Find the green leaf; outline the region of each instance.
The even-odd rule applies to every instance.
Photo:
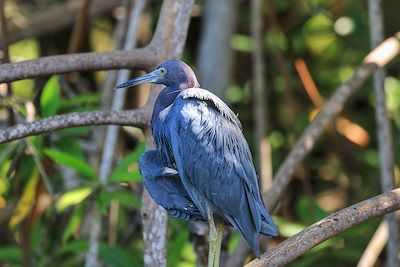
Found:
[[[253,48],[253,42],[250,36],[237,34],[234,34],[231,38],[231,39],[230,43],[232,48],[235,50],[243,52],[251,52]]]
[[[80,227],[84,212],[84,209],[85,205],[81,205],[84,203],[81,203],[75,208],[64,231],[62,238],[63,243],[67,243],[66,242],[71,235]]]
[[[52,76],[48,81],[45,86],[42,93],[40,100],[40,103],[41,113],[44,117],[48,117],[56,114],[59,108],[61,95],[60,90],[59,82],[57,76]]]
[[[80,203],[92,193],[93,189],[89,187],[82,187],[67,192],[62,195],[57,201],[56,203],[56,207],[57,211],[61,212],[72,205],[75,205]]]
[[[100,257],[104,262],[110,266],[117,267],[131,267],[140,266],[137,259],[136,258],[133,254],[122,249],[114,246],[112,246],[105,244],[100,244],[99,251]]]
[[[99,93],[94,93],[90,94],[80,95],[71,99],[62,99],[60,105],[60,109],[63,109],[74,108],[75,106],[84,105],[96,103],[98,103],[100,98],[101,97]]]
[[[142,179],[142,178],[139,171],[138,162],[140,156],[144,151],[145,147],[145,143],[143,142],[138,145],[134,151],[126,156],[125,157],[117,166],[112,173],[110,177],[110,182],[130,182],[135,181],[135,182],[143,180]]]
[[[233,254],[239,242],[240,238],[240,234],[237,232],[232,232],[228,243],[228,254],[231,255]]]
[[[89,178],[94,179],[97,177],[95,170],[89,165],[81,159],[74,156],[70,154],[62,152],[62,151],[51,149],[45,149],[44,152],[47,156],[59,164],[67,166],[73,169],[84,176]]]
[[[308,197],[302,196],[296,203],[296,212],[299,217],[301,222],[306,225],[310,225],[316,221],[317,221],[327,216],[328,214],[320,207],[317,204],[314,200]]]
[[[278,229],[279,229],[279,234],[284,237],[290,237],[305,229],[305,226],[301,224],[297,223],[278,217],[275,217],[274,215],[273,219],[276,224]]]
[[[188,243],[189,232],[186,230],[182,231],[181,231],[176,235],[175,235],[168,245],[168,256],[167,258],[168,262],[167,266],[176,266],[180,259],[181,254],[184,246],[187,241]]]
[[[102,214],[106,214],[108,208],[112,200],[116,200],[120,203],[119,204],[125,207],[138,208],[140,208],[141,204],[141,199],[137,196],[132,193],[133,192],[128,192],[124,190],[115,190],[113,191],[104,191],[100,192],[99,196],[97,199],[97,203],[100,210]]]
[[[71,253],[82,252],[86,252],[88,248],[88,242],[85,240],[76,240],[78,241],[73,241],[66,244],[64,244],[60,246],[56,246],[55,249],[56,249],[54,254],[56,257],[59,256],[63,256],[64,254]]]
[[[0,262],[14,264],[22,264],[22,253],[20,248],[18,247],[1,247],[0,250]]]

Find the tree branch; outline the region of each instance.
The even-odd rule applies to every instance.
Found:
[[[158,58],[158,64],[167,59],[174,58],[181,58],[189,26],[191,10],[194,0],[164,0],[154,36],[149,46],[150,47],[158,48],[160,55]],[[145,189],[142,196],[142,217],[143,229],[144,251],[144,262],[145,266],[158,266],[162,267],[167,265],[166,255],[167,239],[167,214],[165,210],[154,202],[149,196]],[[152,84],[149,97],[145,107],[152,109],[156,98],[161,87]],[[152,140],[150,130],[144,130],[147,141],[147,148],[151,148],[154,145]]]
[[[298,141],[276,173],[273,183],[269,190],[263,194],[263,199],[268,210],[272,212],[285,191],[291,180],[293,174],[297,167],[313,148],[316,141],[322,134],[324,130],[342,110],[345,104],[352,94],[354,94],[367,80],[378,66],[383,67],[400,53],[400,32],[393,37],[388,39],[366,56],[364,64],[359,67],[348,81],[337,89],[333,96],[329,99],[311,124],[301,136]]]
[[[131,126],[139,127],[141,128],[148,127],[150,122],[151,112],[148,108],[140,108],[142,109],[119,111],[105,111],[83,112],[72,113],[64,115],[58,115],[51,117],[30,122],[20,124],[0,131],[0,144],[3,143],[19,139],[29,136],[41,134],[61,129],[83,126],[96,125],[105,125],[109,124]]]
[[[9,63],[0,65],[0,83],[24,79],[65,73],[77,71],[91,71],[115,69],[127,68],[128,69],[149,69],[156,65],[158,57],[157,51],[150,46],[130,51],[116,51],[100,53],[90,52],[92,53],[82,53],[67,55],[59,55],[39,58],[39,59],[23,61],[14,63]]]
[[[382,191],[386,192],[393,189],[395,181],[394,176],[394,166],[392,146],[392,139],[390,123],[387,110],[386,101],[385,83],[386,71],[382,68],[377,68],[373,74],[374,89],[376,102],[375,115],[377,138],[378,136],[378,143],[380,170],[380,178]],[[384,39],[383,11],[381,0],[369,0],[368,5],[370,28],[371,48],[378,46]],[[399,254],[400,250],[399,233],[399,224],[396,219],[395,214],[390,214],[385,217],[388,223],[388,227],[389,235],[386,252],[386,267],[392,267],[399,266],[400,262]]]
[[[6,38],[0,40],[0,44],[5,44],[6,43],[10,44],[17,41],[28,38],[39,37],[54,32],[58,30],[72,25],[75,20],[77,14],[81,8],[81,1],[65,1],[67,3],[54,4],[43,10],[38,11],[28,18],[23,23],[19,22],[18,25],[12,24],[9,29],[10,35]],[[121,0],[93,0],[92,6],[89,13],[91,17],[97,16],[108,11],[117,6],[121,5]]]
[[[260,259],[256,259],[246,265],[247,267],[270,266],[281,266],[293,261],[309,249],[337,234],[342,232],[368,220],[375,218],[394,211],[400,209],[400,189],[396,189],[361,202],[332,214],[308,227],[304,230],[281,243],[273,249],[263,254]]]

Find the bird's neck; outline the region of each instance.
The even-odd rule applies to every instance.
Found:
[[[174,87],[169,87],[169,86],[162,89],[157,98],[155,103],[152,117],[152,121],[155,119],[159,117],[160,112],[166,108],[173,103],[178,94],[182,91],[180,88]]]

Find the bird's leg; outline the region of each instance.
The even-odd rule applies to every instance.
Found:
[[[218,223],[217,225],[215,224],[212,212],[208,208],[207,213],[208,220],[209,226],[209,248],[208,263],[208,267],[219,267],[221,246],[223,231],[224,225]]]

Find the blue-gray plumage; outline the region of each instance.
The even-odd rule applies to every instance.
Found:
[[[169,166],[178,171],[182,184],[185,190],[177,189],[184,196],[188,194],[204,219],[208,218],[211,227],[214,221],[218,224],[223,224],[227,222],[239,230],[250,245],[258,258],[260,254],[259,245],[259,233],[269,236],[277,236],[278,232],[274,223],[265,208],[260,195],[257,178],[249,148],[241,129],[241,123],[231,109],[220,99],[209,91],[200,88],[195,75],[190,67],[181,61],[171,60],[163,63],[153,72],[120,85],[116,88],[123,88],[146,82],[161,84],[166,86],[160,93],[155,104],[151,122],[153,135],[156,145],[159,166]],[[165,203],[161,201],[161,205],[165,207]],[[145,165],[143,161],[141,169]]]
[[[185,189],[176,170],[171,168],[162,166],[157,155],[157,151],[153,150],[150,150],[141,155],[139,162],[139,166],[141,174],[142,175],[144,184],[150,195],[156,202],[158,204],[166,209],[171,216],[186,220],[205,220]]]

